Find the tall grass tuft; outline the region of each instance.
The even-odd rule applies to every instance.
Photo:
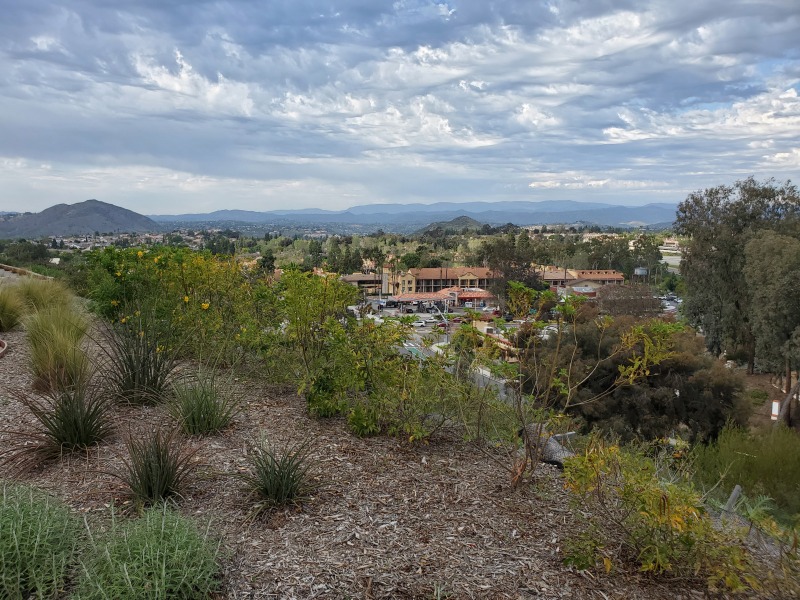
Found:
[[[240,409],[240,405],[218,380],[213,370],[209,369],[201,369],[195,377],[187,378],[175,384],[173,388],[173,395],[168,406],[171,416],[177,420],[185,433],[192,435],[201,435],[215,433],[227,427]]]
[[[211,538],[208,528],[201,531],[189,520],[165,506],[150,508],[137,520],[123,524],[114,521],[109,531],[93,540],[91,557],[83,563],[83,577],[74,596],[75,600],[105,600],[118,598],[147,599],[206,600],[213,597],[220,587],[219,543]]]
[[[136,404],[154,404],[166,398],[171,390],[171,377],[177,365],[177,351],[165,329],[152,313],[148,314],[136,311],[132,317],[122,319],[107,331],[108,363],[105,374],[115,392],[122,400]]]
[[[128,486],[135,501],[142,505],[150,505],[179,496],[195,466],[193,459],[195,451],[185,449],[174,431],[167,431],[159,429],[147,436],[141,437],[129,436],[126,444],[129,458],[123,459],[123,471],[119,476]]]
[[[81,538],[81,526],[67,508],[46,495],[27,487],[0,483],[0,598],[19,600],[30,598],[50,598],[62,589],[75,561],[77,547]]]
[[[311,447],[307,441],[279,449],[262,439],[251,447],[249,459],[250,472],[239,475],[252,497],[256,499],[255,510],[256,515],[270,508],[300,503],[312,494],[316,486],[311,477],[312,460],[310,454]]]
[[[30,366],[34,380],[34,387],[39,390],[62,389],[69,387],[84,387],[89,379],[90,371],[90,361],[81,344],[88,330],[88,320],[83,314],[64,305],[57,305],[30,314],[23,321],[26,329],[30,350]]]
[[[25,311],[25,306],[18,294],[14,291],[14,287],[9,285],[0,285],[0,332],[9,331],[19,324]]]
[[[31,432],[20,434],[24,441],[9,452],[8,462],[21,471],[37,466],[43,461],[55,459],[66,453],[86,449],[105,441],[113,431],[112,416],[110,412],[110,403],[107,398],[88,386],[75,386],[62,389],[52,389],[42,397],[20,391],[15,394],[18,400],[29,409],[36,419],[37,427]]]
[[[67,286],[60,281],[36,279],[25,277],[15,284],[15,292],[26,307],[26,312],[31,313],[59,306],[71,308],[74,301],[74,296]]]

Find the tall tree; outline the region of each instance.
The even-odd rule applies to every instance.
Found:
[[[690,240],[683,253],[681,271],[685,279],[687,297],[684,306],[685,315],[695,325],[702,327],[708,349],[716,353],[741,347],[748,353],[749,371],[753,370],[756,348],[752,327],[752,309],[747,292],[744,270],[744,246],[758,230],[771,229],[781,232],[797,231],[800,205],[797,188],[789,182],[779,185],[772,179],[760,183],[752,177],[729,186],[724,185],[692,193],[677,209],[676,230],[679,234],[689,236]]]

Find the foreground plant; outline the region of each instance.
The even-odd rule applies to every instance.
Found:
[[[0,598],[19,600],[30,598],[49,598],[62,589],[74,562],[81,529],[67,508],[46,495],[28,487],[0,484]]]
[[[8,285],[0,285],[0,332],[9,331],[19,324],[25,310],[24,304],[12,286]]]
[[[30,410],[38,424],[33,431],[18,434],[25,440],[10,455],[9,461],[21,470],[32,468],[44,461],[55,459],[66,453],[87,449],[106,440],[113,431],[112,416],[110,412],[110,404],[107,398],[88,386],[84,385],[51,390],[42,397],[23,392],[15,393],[18,400]]]
[[[212,597],[220,589],[219,543],[211,538],[208,528],[200,531],[194,523],[164,505],[147,510],[142,517],[132,522],[121,524],[114,520],[109,531],[91,540],[92,551],[83,565],[83,576],[75,596],[76,600],[106,600],[112,598],[168,599],[185,600],[205,600]]]
[[[581,568],[590,568],[601,563],[607,571],[626,562],[632,562],[642,571],[681,577],[704,576],[711,591],[722,587],[735,592],[757,589],[758,585],[751,560],[741,542],[725,531],[717,530],[705,509],[701,497],[692,486],[680,479],[664,479],[657,470],[654,461],[642,452],[634,449],[624,449],[595,437],[589,443],[584,454],[566,460],[565,472],[566,486],[572,492],[578,518],[583,521],[566,545],[566,562]]]
[[[25,277],[14,284],[16,294],[22,302],[28,314],[55,307],[72,308],[74,301],[74,295],[62,282],[50,279],[41,279]]]
[[[240,405],[228,391],[221,385],[212,369],[201,369],[195,377],[187,378],[173,385],[173,396],[168,405],[168,409],[172,417],[178,421],[184,432],[190,435],[201,435],[215,433],[227,427],[240,409]]]
[[[126,443],[128,457],[123,460],[124,465],[122,473],[118,475],[128,486],[135,501],[143,505],[150,505],[179,496],[195,466],[193,459],[195,451],[185,449],[174,431],[166,431],[159,429],[152,433],[141,437],[130,436]]]
[[[167,397],[171,388],[171,378],[177,364],[177,354],[164,325],[156,317],[154,313],[134,311],[133,316],[123,318],[108,330],[106,337],[108,343],[106,375],[117,395],[125,401],[137,404],[153,404]]]
[[[85,386],[89,378],[90,362],[82,344],[89,327],[88,321],[83,314],[65,305],[58,305],[32,313],[24,320],[30,352],[30,366],[34,380],[34,387],[39,390],[60,389]]]
[[[240,475],[247,489],[256,502],[255,509],[256,515],[270,508],[300,503],[311,495],[316,487],[311,477],[312,458],[310,454],[310,445],[308,441],[278,449],[263,439],[251,446],[249,460],[250,472]]]

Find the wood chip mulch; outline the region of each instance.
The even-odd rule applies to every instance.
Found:
[[[198,470],[179,505],[181,511],[203,523],[211,522],[211,531],[221,539],[225,553],[222,599],[288,598],[556,598],[682,600],[705,597],[703,582],[663,581],[634,572],[582,572],[563,566],[562,544],[574,523],[559,471],[545,464],[538,468],[531,484],[513,491],[508,473],[477,446],[460,441],[454,432],[423,445],[410,445],[391,438],[362,439],[349,434],[341,420],[319,420],[308,417],[302,400],[289,390],[279,390],[253,377],[232,381],[232,389],[246,407],[224,435],[184,441],[197,451]],[[117,433],[111,441],[86,454],[70,456],[25,475],[22,480],[55,494],[92,522],[107,520],[112,506],[132,514],[123,484],[112,474],[120,468],[127,434],[154,429],[170,421],[162,407],[115,407]],[[262,436],[279,445],[311,439],[318,490],[302,507],[274,511],[253,519],[252,506],[233,474],[246,468],[247,443]],[[18,440],[13,433],[31,426],[32,418],[11,393],[16,389],[30,389],[25,336],[21,331],[2,333],[10,348],[0,360],[0,442],[4,448]],[[7,467],[0,464],[0,480],[11,477]]]

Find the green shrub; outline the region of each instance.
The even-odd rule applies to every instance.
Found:
[[[18,448],[12,459],[21,470],[34,466],[42,461],[57,458],[66,452],[81,450],[100,443],[108,437],[113,430],[109,403],[105,397],[85,386],[76,386],[63,389],[53,389],[42,397],[20,392],[17,397],[33,414],[37,422],[37,429],[23,435],[24,441]]]
[[[288,446],[280,450],[271,445],[266,440],[262,440],[251,447],[249,458],[251,472],[240,475],[247,489],[256,500],[256,514],[273,507],[299,503],[308,498],[315,488],[310,472],[312,461],[310,454],[310,446],[308,442]]]
[[[130,436],[126,443],[129,458],[123,459],[124,467],[120,477],[129,488],[136,502],[145,505],[149,505],[178,496],[195,467],[192,459],[196,451],[185,450],[174,432],[168,432],[159,429],[149,435],[140,437]]]
[[[81,537],[80,525],[67,508],[46,495],[27,487],[0,484],[0,597],[11,600],[20,600],[30,598],[50,598],[63,588],[75,560],[76,549]]]
[[[106,337],[108,341],[108,363],[105,376],[120,399],[134,404],[153,404],[167,398],[171,390],[171,378],[177,363],[176,347],[168,331],[168,324],[163,323],[151,312],[134,311],[132,316],[123,318],[109,329]]]
[[[694,465],[698,483],[709,490],[724,476],[723,483],[717,489],[721,501],[725,500],[736,484],[740,485],[748,497],[767,496],[776,504],[772,514],[785,523],[790,521],[794,515],[800,514],[800,436],[795,431],[782,427],[751,433],[741,428],[729,425],[722,432],[715,442],[696,447],[694,451]]]
[[[25,311],[25,307],[19,296],[11,285],[0,285],[0,332],[9,331],[18,325]]]
[[[190,435],[200,435],[218,432],[228,426],[240,408],[239,404],[230,393],[223,389],[212,370],[200,370],[196,377],[183,380],[175,384],[173,388],[173,395],[168,408],[171,415],[177,420],[184,431]]]
[[[83,564],[83,576],[75,596],[76,600],[105,600],[119,598],[134,600],[204,600],[214,597],[220,588],[219,543],[212,539],[207,528],[202,532],[189,520],[164,506],[148,509],[142,517],[132,522],[121,524],[115,521],[107,533],[92,540],[92,553]]]
[[[60,306],[60,307],[71,308],[74,301],[74,297],[70,290],[62,282],[55,280],[45,280],[26,277],[15,283],[15,292],[26,307],[26,312],[30,313]]]
[[[65,305],[56,305],[30,314],[23,320],[30,348],[30,366],[34,380],[34,387],[41,390],[62,389],[73,386],[82,387],[86,385],[90,371],[90,361],[81,344],[88,330],[88,321],[83,314]]]
[[[725,532],[717,530],[705,510],[700,494],[689,484],[679,478],[666,479],[657,469],[655,462],[641,451],[608,444],[596,437],[590,441],[584,454],[568,459],[565,466],[566,486],[573,495],[579,525],[574,528],[575,534],[566,545],[566,562],[582,567],[602,564],[608,572],[619,563],[632,562],[642,571],[681,577],[704,576],[711,590],[723,587],[736,592],[758,587],[750,559],[741,542]]]

